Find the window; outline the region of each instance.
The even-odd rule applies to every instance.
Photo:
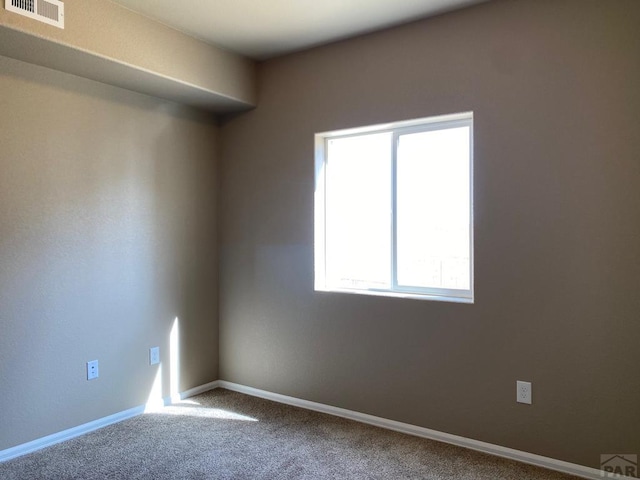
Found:
[[[473,235],[472,188],[473,116],[471,112],[389,124],[316,134],[315,251],[315,290],[335,291],[473,303]]]

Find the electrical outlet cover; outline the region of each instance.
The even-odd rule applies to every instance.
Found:
[[[87,380],[91,380],[96,379],[99,377],[99,367],[98,360],[95,360],[87,362]]]
[[[517,381],[517,395],[516,399],[518,403],[532,404],[532,384],[529,382],[521,381]]]
[[[160,354],[159,347],[151,347],[149,353],[149,359],[150,365],[155,365],[160,363]]]

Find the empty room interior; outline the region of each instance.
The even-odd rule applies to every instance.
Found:
[[[321,2],[69,0],[25,14],[22,2],[7,0],[0,8],[0,472],[15,462],[135,419],[201,395],[276,402],[347,419],[445,443],[582,478],[600,478],[618,472],[636,478],[640,441],[640,80],[640,2],[636,0],[453,0]],[[452,129],[466,133],[461,193],[406,172],[409,136],[431,139]],[[392,145],[356,156],[360,169],[340,188],[338,172],[348,144],[375,137]],[[430,241],[436,233],[406,226],[405,215],[464,225],[462,240]],[[443,251],[464,250],[456,264],[416,260],[429,244]],[[314,478],[291,458],[288,467],[255,478]],[[400,178],[414,176],[417,194],[405,202]],[[388,198],[373,190],[378,156]],[[368,231],[374,215],[383,219],[384,242]],[[382,284],[349,275],[386,271]],[[244,478],[231,470],[186,478]],[[423,478],[491,478],[467,472]],[[347,191],[342,202],[331,196],[343,186]],[[372,471],[361,478],[393,478]],[[319,461],[314,472],[319,479],[326,466]],[[426,270],[442,284],[424,280]]]

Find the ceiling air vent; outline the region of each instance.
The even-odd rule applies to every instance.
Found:
[[[5,0],[5,6],[6,10],[11,11],[48,24],[64,29],[64,4],[57,0]]]

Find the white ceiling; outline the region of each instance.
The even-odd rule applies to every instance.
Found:
[[[260,60],[403,23],[482,2],[488,0],[113,0],[122,5],[197,38],[253,58]]]

